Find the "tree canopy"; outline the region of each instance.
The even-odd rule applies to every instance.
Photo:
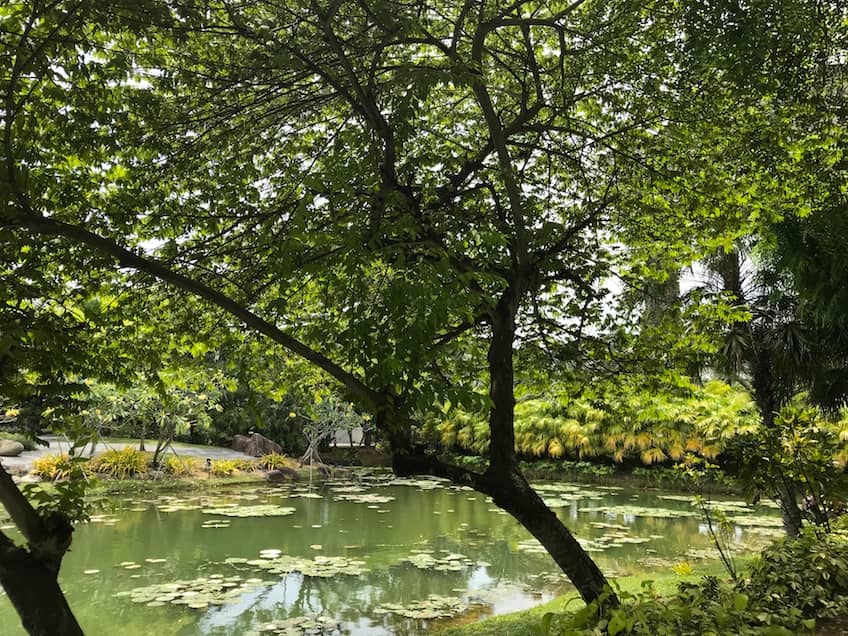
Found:
[[[161,284],[178,296],[181,316],[203,315],[198,351],[230,331],[253,330],[322,370],[367,410],[398,453],[412,453],[408,428],[423,413],[448,403],[489,408],[490,464],[484,473],[399,454],[396,469],[433,471],[487,492],[541,540],[588,600],[601,594],[604,577],[517,470],[514,422],[515,356],[542,344],[568,366],[607,328],[607,279],[615,274],[634,284],[660,280],[670,269],[735,240],[763,220],[771,221],[800,204],[809,191],[797,159],[832,139],[809,131],[815,108],[789,100],[790,93],[810,86],[831,28],[845,18],[835,5],[815,3],[670,3],[628,0],[555,2],[312,1],[232,3],[55,1],[12,2],[1,10],[3,159],[0,175],[0,226],[7,284],[36,286],[30,297],[76,292],[84,321],[101,319],[90,299],[106,277],[121,293],[136,294]],[[778,146],[772,175],[751,154]],[[751,144],[767,127],[781,142]],[[89,356],[84,362],[99,374],[105,361]],[[788,188],[773,174],[797,176]],[[789,63],[793,72],[767,73]],[[760,73],[740,72],[742,62]]]

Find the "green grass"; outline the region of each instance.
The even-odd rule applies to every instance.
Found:
[[[437,632],[438,636],[525,636],[533,633],[544,615],[549,612],[559,613],[576,610],[584,605],[576,591],[556,598],[546,603],[530,609],[496,616],[458,627],[450,627]],[[701,577],[710,575],[722,578],[727,575],[719,563],[705,565],[695,566],[692,575],[680,576],[672,572],[660,571],[616,579],[614,584],[624,591],[633,592],[640,590],[646,581],[652,581],[654,591],[661,596],[669,595],[675,592],[681,582],[697,582]],[[740,559],[739,566],[745,565]]]

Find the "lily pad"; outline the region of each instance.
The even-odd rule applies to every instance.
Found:
[[[409,486],[416,487],[422,490],[430,490],[445,487],[450,483],[448,480],[436,478],[427,479],[395,478],[387,485],[396,486]]]
[[[374,613],[379,615],[392,614],[410,619],[429,620],[452,617],[462,613],[468,608],[467,603],[458,597],[448,597],[437,595],[429,595],[425,600],[417,601],[404,605],[389,603],[381,605],[374,609]]]
[[[274,517],[291,515],[297,510],[292,507],[286,507],[269,504],[263,504],[244,506],[233,505],[215,508],[207,508],[202,510],[203,514],[215,515],[244,518],[249,517]]]
[[[374,504],[381,504],[396,500],[395,497],[388,495],[384,495],[373,493],[354,493],[342,492],[335,495],[333,500],[340,501],[345,501],[357,503]]]
[[[404,560],[408,562],[420,569],[447,572],[456,572],[461,571],[473,565],[473,561],[465,555],[453,553],[448,554],[442,557],[437,557],[428,551],[417,551]]]
[[[182,580],[166,583],[140,587],[127,591],[118,592],[115,596],[120,597],[128,597],[133,603],[185,605],[193,609],[203,609],[211,605],[219,605],[235,601],[244,593],[265,584],[264,581],[251,580],[247,582],[238,576],[226,577],[222,575],[214,575],[207,577],[202,577],[192,580]]]
[[[582,507],[578,509],[580,513],[604,513],[608,515],[642,517],[665,518],[673,518],[696,517],[700,514],[694,510],[678,510],[663,508],[646,507],[631,505],[611,505],[605,506]]]
[[[261,624],[246,633],[246,636],[261,635],[259,634],[294,636],[335,633],[339,628],[339,622],[334,618],[323,615],[305,615]]]
[[[272,555],[273,551],[268,550],[260,554],[260,558],[246,561],[233,559],[228,559],[224,562],[231,564],[238,564],[242,563],[265,570],[272,574],[280,574],[299,573],[308,577],[329,578],[340,575],[358,576],[368,570],[364,567],[365,561],[343,557],[319,556],[308,559],[280,554]]]
[[[784,526],[781,518],[776,516],[754,515],[736,515],[731,517],[732,521],[737,525],[747,527],[781,528]]]

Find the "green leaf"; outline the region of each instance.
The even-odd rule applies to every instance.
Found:
[[[741,593],[735,593],[733,600],[733,604],[734,608],[737,612],[741,612],[747,608],[749,601],[748,595]]]
[[[624,630],[627,626],[627,622],[625,618],[624,612],[620,610],[616,610],[611,617],[607,626],[607,631],[610,636],[615,636]]]

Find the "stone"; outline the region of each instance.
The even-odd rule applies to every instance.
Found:
[[[247,447],[250,440],[248,436],[236,434],[233,439],[231,446],[232,449],[239,452],[246,452]]]
[[[15,457],[24,451],[24,445],[18,441],[12,440],[0,439],[0,456],[7,457]]]
[[[273,482],[295,481],[299,477],[298,473],[295,469],[288,467],[282,467],[269,472],[267,476],[268,481]]]
[[[245,453],[252,456],[257,457],[273,453],[282,454],[283,450],[279,444],[257,433],[252,433],[248,436],[240,435],[235,435],[231,446],[233,450]]]

